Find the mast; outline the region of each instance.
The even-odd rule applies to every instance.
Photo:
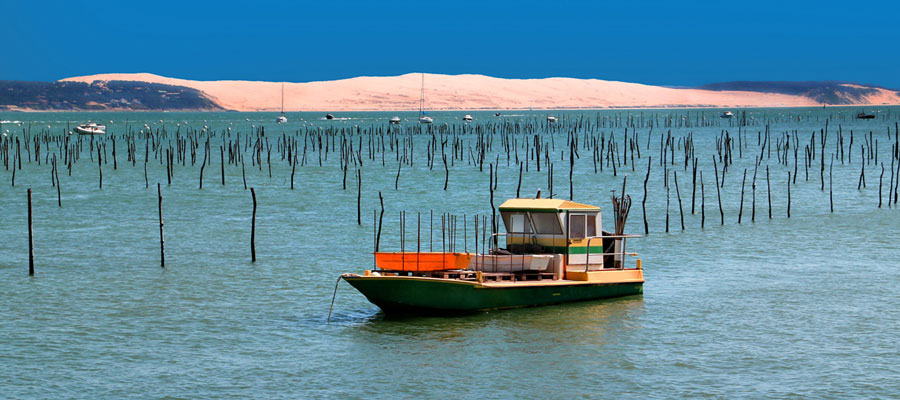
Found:
[[[420,106],[420,112],[419,116],[421,117],[424,113],[424,73],[422,73],[421,78],[421,85]]]
[[[282,117],[284,114],[284,83],[282,83],[281,98],[281,111]]]

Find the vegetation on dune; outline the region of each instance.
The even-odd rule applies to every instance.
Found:
[[[745,91],[784,94],[802,96],[809,98],[819,103],[836,105],[865,103],[865,96],[878,94],[881,87],[872,85],[841,81],[800,81],[796,82],[784,81],[733,81],[701,85],[696,88],[700,89],[718,91]]]
[[[180,86],[141,82],[125,81],[95,81],[91,84],[80,82],[44,82],[0,80],[0,110],[5,109],[11,110],[22,109],[55,111],[60,110],[82,111],[89,110],[223,110],[202,92],[196,89]]]

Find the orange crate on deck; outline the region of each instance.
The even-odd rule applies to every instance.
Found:
[[[375,255],[376,264],[378,268],[386,270],[414,272],[419,271],[436,271],[456,269],[467,269],[470,263],[471,257],[471,253],[427,252],[418,253],[412,252],[377,252]]]

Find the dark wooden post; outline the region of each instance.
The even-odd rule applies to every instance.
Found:
[[[720,213],[721,224],[724,225],[724,212],[722,208],[720,189],[718,174],[717,164],[714,156],[713,158],[714,162],[714,168],[716,180],[716,184],[717,196]],[[723,175],[722,180],[724,184],[724,169],[723,171]]]
[[[703,178],[702,174],[702,170],[700,171],[701,191],[701,228],[702,230],[705,226],[705,192]]]
[[[682,204],[680,196],[680,192],[678,183],[677,178],[677,171],[673,171],[673,176],[676,188],[676,191],[679,208],[681,224],[681,230],[685,230]],[[623,191],[623,195],[624,197],[624,193]]]
[[[251,194],[253,203],[252,217],[251,236],[251,261],[254,262],[256,261],[255,240],[256,212],[257,208],[257,201],[254,188],[250,187]]]
[[[647,219],[646,205],[647,197],[647,185],[649,178],[652,161],[652,157],[648,157],[648,168],[647,173],[645,177],[643,188],[644,188],[644,194],[642,202],[643,219],[644,223],[645,230],[645,234],[649,234],[649,229]]]
[[[766,171],[767,190],[768,204],[768,211],[769,219],[773,219],[772,215],[771,196],[771,189],[769,175],[769,168],[767,164]]]
[[[790,182],[790,172],[788,172],[787,193],[788,197],[787,214],[787,218],[790,218],[791,201]]]
[[[158,190],[158,205],[159,225],[160,235],[161,257],[161,267],[165,269],[165,251],[163,229],[164,225],[163,221],[162,208],[162,203],[163,199],[161,195],[161,186],[159,182],[157,186]]]
[[[361,225],[361,169],[358,168],[357,171],[358,188],[357,205],[357,215],[358,213],[357,219],[358,225]],[[293,186],[293,181],[292,184]]]
[[[28,217],[27,221],[28,225],[29,254],[29,276],[34,276],[34,251],[33,228],[33,219],[32,196],[32,189],[28,187],[27,192],[27,203]]]
[[[738,224],[741,224],[742,219],[742,215],[744,200],[744,193],[747,170],[745,167],[742,183],[741,189],[740,206],[739,211]]]

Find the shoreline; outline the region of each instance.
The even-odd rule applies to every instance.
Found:
[[[429,109],[428,112],[548,112],[583,111],[641,110],[728,110],[732,111],[756,109],[788,109],[811,108],[835,108],[898,107],[900,103],[894,104],[848,104],[820,106],[808,105],[756,106],[685,105],[669,106],[649,106],[645,107],[627,106],[616,107],[540,108],[529,109],[515,108],[463,108]],[[252,111],[234,110],[175,109],[161,110],[142,110],[120,109],[96,110],[52,110],[26,109],[4,110],[0,109],[0,113],[119,113],[125,112],[140,113],[264,113],[280,114],[281,110],[256,110]],[[324,109],[310,109],[306,110],[285,110],[284,114],[299,113],[331,113],[335,112],[348,113],[354,112],[413,113],[418,113],[419,109],[358,109],[346,110]]]

